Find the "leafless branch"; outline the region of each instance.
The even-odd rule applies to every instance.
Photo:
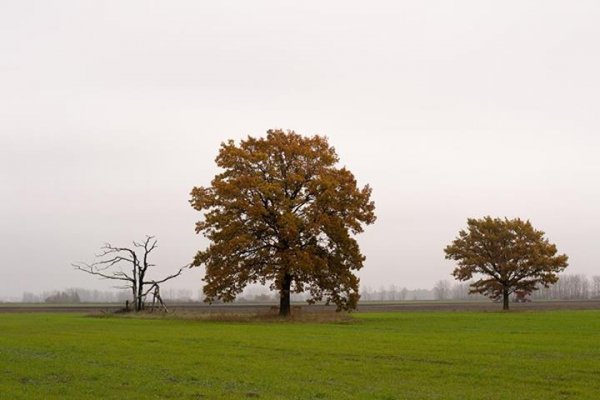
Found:
[[[162,279],[157,281],[151,281],[156,284],[160,284],[177,277],[182,274],[182,273],[187,267],[188,269],[190,265],[186,265],[186,266],[180,268],[177,272]]]
[[[115,273],[114,271],[112,275],[101,272],[105,269],[99,269],[93,264],[80,263],[71,265],[76,269],[93,275],[99,276],[105,279],[110,279],[128,281],[133,281],[133,279],[120,271]]]

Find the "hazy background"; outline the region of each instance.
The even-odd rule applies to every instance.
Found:
[[[360,274],[363,283],[375,287],[392,283],[411,288],[432,286],[437,279],[448,279],[453,265],[443,259],[443,249],[466,223],[467,218],[487,215],[528,218],[570,257],[569,273],[598,274],[600,263],[600,23],[599,1],[391,1],[387,2],[319,1],[144,1],[77,1],[1,1],[0,11],[0,298],[20,297],[23,290],[38,291],[71,287],[110,288],[112,284],[72,270],[70,262],[90,260],[105,240],[120,246],[149,234],[158,236],[160,246],[154,259],[166,273],[188,262],[206,240],[194,234],[194,224],[201,216],[187,204],[193,185],[207,185],[217,171],[213,161],[222,140],[262,135],[270,128],[293,129],[302,134],[325,134],[361,184],[373,185],[378,219],[359,239],[368,260]],[[196,291],[201,285],[202,269],[195,269],[171,285]]]

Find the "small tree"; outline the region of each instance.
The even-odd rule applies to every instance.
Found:
[[[176,272],[164,278],[151,280],[147,278],[148,269],[156,265],[149,262],[149,256],[152,251],[157,248],[157,241],[151,236],[147,236],[143,243],[133,241],[133,248],[125,247],[115,247],[108,243],[103,246],[100,253],[96,255],[97,261],[91,264],[81,262],[72,265],[77,270],[106,279],[121,281],[125,284],[120,287],[129,289],[132,291],[134,310],[141,311],[144,307],[144,299],[155,286],[179,276],[187,266],[182,267]]]
[[[271,283],[271,288],[280,293],[280,315],[287,316],[290,312],[290,291],[311,293],[310,303],[324,299],[337,305],[338,310],[355,308],[359,297],[358,290],[359,279],[352,273],[362,268],[364,260],[354,236],[363,231],[363,226],[375,222],[374,203],[370,200],[371,190],[369,186],[359,188],[353,174],[345,168],[337,168],[338,156],[323,136],[304,137],[291,131],[269,130],[265,139],[249,137],[238,145],[231,141],[222,144],[215,163],[224,170],[214,178],[210,187],[195,187],[191,193],[191,204],[197,211],[204,211],[204,220],[197,223],[196,232],[203,233],[212,242],[208,248],[197,253],[193,265],[206,267],[204,293],[208,302],[218,299],[231,302],[250,283]]]
[[[457,238],[445,250],[446,258],[457,261],[457,266],[453,272],[454,277],[461,281],[471,280],[476,273],[484,276],[471,284],[470,293],[479,293],[494,299],[503,299],[503,310],[509,310],[509,296],[517,290],[529,295],[540,286],[546,287],[557,282],[559,273],[568,266],[566,254],[557,255],[557,248],[544,237],[544,232],[535,230],[529,221],[494,218],[488,217],[480,219],[467,219],[467,230],[461,230]]]

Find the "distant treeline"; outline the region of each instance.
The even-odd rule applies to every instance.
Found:
[[[426,300],[486,300],[485,296],[469,294],[469,282],[460,282],[454,283],[448,280],[439,280],[432,289],[410,289],[394,284],[384,287],[374,288],[367,286],[361,287],[361,300],[366,301],[403,301]],[[24,291],[21,302],[28,303],[70,304],[83,303],[123,303],[130,298],[130,292],[126,290],[111,291],[93,290],[81,288],[71,288],[61,291],[44,292],[39,294]],[[580,274],[575,275],[563,274],[555,285],[548,288],[540,288],[531,295],[530,300],[573,300],[600,299],[600,275],[590,277]],[[199,301],[203,298],[200,290],[195,297],[192,290],[184,289],[162,289],[161,294],[165,302],[182,303]],[[245,291],[242,295],[237,298],[236,302],[278,302],[278,294],[267,289],[255,287]],[[307,297],[302,294],[292,294],[292,301],[305,301]]]
[[[589,278],[587,276],[579,274],[581,275],[562,275],[557,283],[549,288],[542,288],[532,294],[532,299],[563,299],[567,300],[584,299],[600,299],[600,276],[596,275]]]
[[[477,294],[469,294],[469,282],[460,282],[454,283],[448,280],[442,280],[437,282],[432,289],[422,289],[412,290],[394,285],[375,289],[365,286],[361,291],[361,300],[374,301],[432,300],[483,300],[488,298]],[[547,288],[540,288],[532,293],[529,300],[575,300],[600,299],[600,276],[593,276],[589,278],[585,275],[579,274],[575,275],[563,274],[557,283]]]
[[[21,302],[26,303],[70,304],[85,303],[123,303],[127,300],[130,300],[131,295],[130,290],[104,291],[100,290],[93,290],[81,288],[71,288],[61,291],[43,292],[39,294],[24,291]],[[185,289],[165,289],[160,292],[165,301],[176,302],[190,302],[199,300],[193,298],[193,291]]]

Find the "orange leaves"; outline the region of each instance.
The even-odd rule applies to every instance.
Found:
[[[457,280],[468,280],[477,275],[483,275],[487,279],[482,279],[472,284],[472,291],[496,298],[518,291],[528,294],[540,287],[555,283],[558,278],[557,274],[568,266],[568,258],[565,254],[557,255],[557,248],[544,237],[544,232],[534,229],[530,222],[519,219],[508,219],[492,218],[488,216],[481,219],[467,219],[467,230],[461,230],[457,238],[445,248],[446,258],[458,262],[453,274]]]
[[[351,235],[362,232],[363,226],[375,222],[374,203],[370,200],[371,187],[359,188],[353,174],[345,168],[336,168],[338,157],[334,148],[329,146],[327,139],[321,136],[305,137],[291,131],[269,130],[264,138],[249,137],[237,144],[231,140],[222,144],[215,163],[224,170],[214,178],[209,188],[197,187],[192,190],[190,203],[195,209],[204,213],[204,220],[196,225],[197,231],[211,240],[211,246],[197,254],[195,265],[206,265],[205,292],[209,300],[215,298],[231,300],[247,283],[269,281],[279,283],[286,274],[292,276],[293,286],[298,290],[308,290],[316,298],[327,298],[342,308],[354,306],[358,297],[358,279],[350,272],[362,268],[364,260],[357,243]]]

